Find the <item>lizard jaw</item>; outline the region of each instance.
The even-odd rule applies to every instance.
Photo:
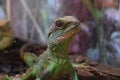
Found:
[[[79,22],[75,22],[69,25],[69,26],[64,32],[62,37],[64,37],[68,39],[74,37],[80,30],[80,23]]]
[[[80,25],[79,23],[73,23],[75,24],[71,24],[64,32],[64,34],[70,31],[75,28],[80,28],[79,24]]]
[[[65,34],[61,37],[69,38],[73,37],[79,32],[80,28],[80,27],[76,25],[76,26],[69,28],[65,31]]]
[[[76,26],[70,28],[66,30],[64,34],[61,36],[55,39],[53,42],[58,43],[62,41],[70,39],[74,37],[80,30],[80,26],[76,25]]]

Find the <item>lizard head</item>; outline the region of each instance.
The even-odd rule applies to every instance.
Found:
[[[78,20],[72,16],[64,16],[66,17],[59,18],[54,22],[50,28],[48,36],[49,40],[48,38],[48,44],[49,44],[53,45],[51,46],[59,44],[60,45],[61,43],[61,45],[65,43],[65,44],[69,44],[72,39],[80,29],[80,25],[79,27],[80,24]]]

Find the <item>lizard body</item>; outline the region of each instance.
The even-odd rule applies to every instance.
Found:
[[[3,50],[8,47],[12,44],[14,38],[12,28],[11,29],[9,21],[4,21],[4,24],[1,24],[0,22],[0,50]]]
[[[71,16],[66,16],[62,18],[59,18],[54,22],[50,28],[48,36],[48,47],[46,51],[41,55],[38,57],[36,62],[32,64],[35,64],[31,66],[30,67],[25,73],[26,74],[21,75],[20,80],[28,80],[32,78],[34,78],[31,80],[58,80],[66,74],[70,74],[72,79],[73,80],[78,80],[76,72],[75,72],[71,63],[68,58],[68,48],[71,42],[71,41],[76,34],[77,34],[80,29],[79,25],[79,21],[75,18]]]

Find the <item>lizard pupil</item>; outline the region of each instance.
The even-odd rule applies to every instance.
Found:
[[[62,27],[63,26],[63,22],[59,21],[56,21],[56,26],[58,27]]]

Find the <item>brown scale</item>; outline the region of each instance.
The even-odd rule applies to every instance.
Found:
[[[59,43],[61,41],[63,41],[72,37],[73,37],[73,35],[77,33],[79,31],[80,27],[77,27],[73,29],[65,34],[61,37],[59,37],[52,41],[56,44]]]

